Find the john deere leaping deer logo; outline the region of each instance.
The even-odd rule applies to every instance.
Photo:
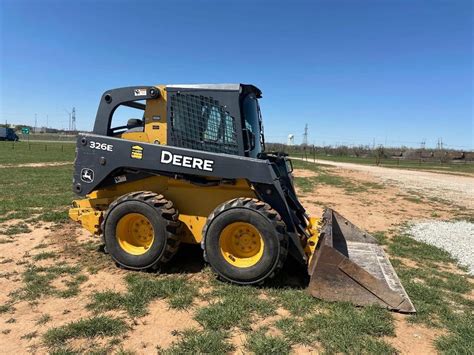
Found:
[[[92,183],[94,180],[94,171],[91,169],[87,168],[83,168],[81,171],[81,180],[86,183]]]

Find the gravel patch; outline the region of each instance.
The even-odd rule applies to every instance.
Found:
[[[417,240],[427,243],[445,250],[458,260],[459,264],[469,268],[469,274],[474,275],[474,223],[463,221],[454,222],[434,221],[425,221],[416,223],[409,227],[408,234]]]

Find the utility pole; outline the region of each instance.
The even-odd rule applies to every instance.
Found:
[[[305,127],[303,137],[303,146],[307,146],[308,142],[308,124],[306,124]]]
[[[35,113],[35,120],[34,129],[34,133],[37,133],[37,113]]]
[[[46,117],[46,128],[50,127],[49,126],[48,121],[49,118],[47,114]]]
[[[72,108],[71,121],[71,127],[72,131],[75,131],[76,129],[76,118],[75,113],[76,115],[75,108],[75,107]]]
[[[426,143],[426,139],[423,139],[421,143],[420,144],[421,149],[423,149],[424,151]]]

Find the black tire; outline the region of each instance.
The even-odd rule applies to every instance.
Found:
[[[248,198],[237,198],[219,205],[209,216],[203,230],[203,240],[201,245],[203,249],[205,261],[209,263],[216,274],[222,279],[232,283],[244,285],[259,284],[272,277],[282,268],[288,254],[288,238],[286,232],[286,226],[277,212],[269,205],[256,199]],[[228,262],[224,257],[221,251],[220,244],[221,232],[229,225],[235,222],[242,222],[250,224],[257,229],[264,243],[263,254],[255,265],[247,267],[237,267]]]
[[[169,261],[178,249],[180,241],[179,235],[181,223],[178,219],[179,213],[173,206],[172,202],[160,195],[153,192],[141,191],[127,194],[120,197],[111,203],[104,215],[104,219],[101,226],[106,249],[114,261],[121,266],[129,269],[142,270],[152,268],[156,268],[158,265]],[[153,228],[154,234],[153,242],[149,248],[144,254],[136,255],[130,254],[121,247],[116,236],[117,225],[121,218],[130,213],[136,213],[141,214],[147,218]]]

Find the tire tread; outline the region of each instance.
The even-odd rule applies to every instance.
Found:
[[[286,233],[286,225],[277,211],[268,204],[260,200],[253,198],[236,198],[221,204],[212,211],[207,220],[203,228],[202,235],[201,247],[203,251],[203,257],[206,263],[209,263],[205,247],[205,240],[208,228],[214,219],[223,212],[235,208],[245,208],[259,212],[271,222],[277,232],[278,239],[280,246],[280,253],[278,257],[277,262],[271,273],[257,284],[264,284],[265,280],[273,278],[283,267],[287,257],[289,242]],[[218,271],[214,269],[211,264],[211,267],[216,274],[222,279]]]
[[[151,268],[155,269],[167,262],[175,255],[178,250],[180,243],[181,222],[179,220],[179,213],[171,201],[166,199],[162,194],[158,194],[150,191],[136,191],[121,196],[112,202],[104,213],[101,225],[101,229],[103,241],[105,244],[104,230],[105,232],[105,225],[108,215],[115,207],[124,202],[129,201],[138,200],[143,202],[155,209],[166,221],[166,245],[161,257],[156,263],[146,268],[146,269]]]

